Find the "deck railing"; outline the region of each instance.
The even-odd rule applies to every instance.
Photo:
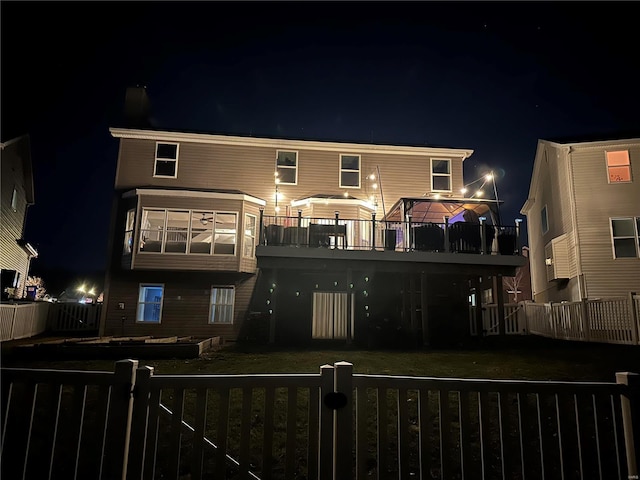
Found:
[[[634,373],[617,373],[615,383],[464,379],[354,374],[352,364],[345,362],[322,366],[319,374],[185,375],[154,375],[151,367],[139,367],[136,360],[117,361],[114,373],[104,372],[17,369],[2,369],[2,441],[0,448],[2,478],[160,478],[341,479],[434,478],[636,478],[640,377]]]
[[[441,223],[412,221],[390,222],[376,220],[374,215],[370,220],[341,218],[337,212],[333,218],[278,216],[262,215],[260,219],[260,233],[259,244],[269,246],[322,247],[355,250],[376,250],[448,252],[483,254],[516,255],[521,253],[520,231],[519,222],[512,226],[496,226],[488,224],[483,221],[477,224],[464,222],[449,223],[448,220]]]

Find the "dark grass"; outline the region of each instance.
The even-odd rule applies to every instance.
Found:
[[[474,378],[581,381],[602,381],[615,382],[615,373],[625,371],[640,372],[640,346],[617,345],[571,342],[534,337],[514,337],[500,339],[491,337],[471,347],[443,350],[438,349],[424,350],[365,350],[340,344],[315,344],[299,348],[287,348],[267,346],[231,345],[194,359],[142,359],[139,364],[153,366],[156,374],[232,374],[255,373],[317,373],[321,365],[347,360],[353,364],[355,373],[370,374]],[[10,346],[3,346],[2,367],[71,369],[113,371],[115,361],[98,359],[80,360],[14,358],[10,353]]]

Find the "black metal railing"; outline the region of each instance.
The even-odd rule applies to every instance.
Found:
[[[521,248],[519,220],[512,226],[492,225],[481,219],[479,223],[459,222],[449,223],[447,218],[443,223],[425,222],[392,222],[376,220],[375,215],[369,220],[340,218],[337,212],[334,218],[278,216],[261,215],[259,245],[270,246],[286,246],[312,248],[333,248],[353,250],[388,250],[401,252],[412,251],[508,255],[521,255]]]

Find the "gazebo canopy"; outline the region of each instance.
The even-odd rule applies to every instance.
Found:
[[[500,220],[499,213],[499,205],[503,202],[490,199],[460,198],[408,197],[399,199],[390,209],[383,219],[384,221],[399,222],[405,220],[405,215],[411,215],[412,221],[420,223],[427,222],[442,223],[444,216],[448,216],[451,223],[463,220],[462,215],[465,210],[472,210],[479,216],[489,216],[494,224],[499,224]]]

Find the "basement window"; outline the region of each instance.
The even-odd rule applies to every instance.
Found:
[[[139,290],[139,294],[136,321],[142,323],[155,323],[159,324],[161,321],[161,316],[163,301],[163,294],[164,286],[161,284],[141,284]]]

